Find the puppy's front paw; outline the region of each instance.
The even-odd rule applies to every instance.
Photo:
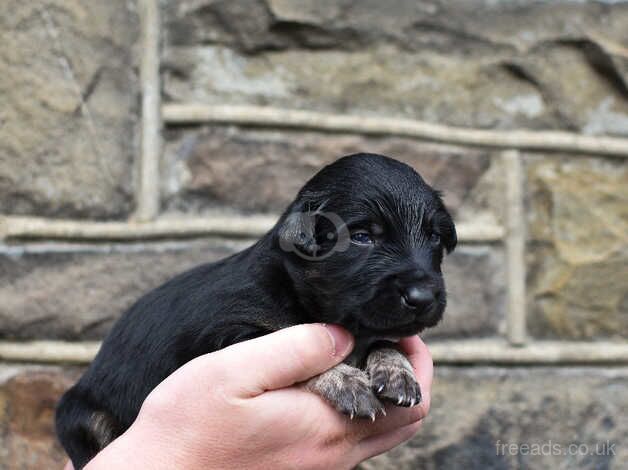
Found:
[[[385,414],[383,406],[372,390],[368,375],[363,371],[345,364],[340,364],[335,367],[312,379],[307,384],[307,388],[317,393],[334,406],[337,410],[353,419],[354,417],[363,418],[368,418],[374,421],[378,413]]]
[[[421,394],[420,387],[416,379],[412,368],[408,361],[402,354],[395,350],[391,349],[377,350],[369,356],[367,363],[367,371],[370,377],[371,386],[374,392],[380,399],[394,403],[398,406],[411,407],[421,403]]]

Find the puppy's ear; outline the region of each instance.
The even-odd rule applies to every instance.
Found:
[[[451,217],[448,217],[450,223],[445,225],[446,229],[443,232],[443,243],[446,250],[448,254],[452,252],[455,248],[457,244],[457,235],[455,226]]]
[[[457,234],[454,222],[451,216],[442,202],[442,193],[436,192],[440,207],[436,214],[437,219],[436,222],[439,228],[443,245],[448,254],[454,250],[457,244]]]
[[[441,238],[445,249],[448,254],[452,252],[455,248],[457,244],[457,234],[456,230],[455,225],[451,216],[443,206],[443,208],[440,213],[441,213],[438,224],[441,234]]]

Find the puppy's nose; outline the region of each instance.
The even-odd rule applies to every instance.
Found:
[[[412,308],[423,308],[432,304],[435,300],[435,294],[432,289],[426,288],[416,285],[411,285],[403,289],[401,294],[405,303]]]

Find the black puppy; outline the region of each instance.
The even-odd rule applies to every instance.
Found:
[[[197,356],[295,324],[321,322],[341,324],[355,335],[357,345],[347,361],[310,380],[307,385],[346,415],[373,418],[383,410],[382,400],[409,407],[420,402],[420,391],[408,360],[395,348],[395,338],[412,335],[439,322],[447,301],[440,267],[444,252],[453,250],[457,241],[454,225],[439,196],[410,166],[380,155],[358,154],[339,159],[316,174],[302,189],[272,230],[250,248],[216,263],[202,265],[176,277],[140,299],[115,325],[82,378],[61,398],[56,415],[56,431],[77,470],[131,425],[150,391],[176,369]]]

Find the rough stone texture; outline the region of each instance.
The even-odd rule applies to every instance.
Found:
[[[527,160],[527,176],[529,188],[529,291],[529,308],[530,330],[535,336],[545,338],[590,339],[608,337],[625,340],[628,336],[628,167],[622,160],[552,158],[533,157]]]
[[[132,208],[132,161],[136,145],[135,131],[138,109],[138,83],[134,47],[138,34],[138,19],[134,2],[123,0],[107,1],[3,0],[0,16],[0,130],[0,209],[1,213],[114,218],[127,214]]]
[[[70,340],[87,339],[100,339],[107,333],[115,319],[142,295],[176,274],[196,265],[225,257],[241,244],[225,243],[182,243],[151,246],[145,245],[89,248],[76,252],[77,247],[39,253],[35,250],[20,254],[18,249],[14,254],[0,255],[0,296],[3,300],[0,306],[0,338],[20,339],[39,338],[53,338]]]
[[[238,128],[207,128],[201,129],[179,129],[168,132],[163,164],[162,192],[165,206],[170,210],[201,211],[210,209],[227,208],[243,211],[281,212],[292,200],[302,185],[322,167],[343,155],[364,151],[390,155],[415,167],[428,182],[444,193],[446,203],[454,214],[460,214],[460,220],[480,217],[488,223],[501,220],[502,207],[501,163],[496,154],[487,151],[421,142],[409,139],[365,137],[341,134],[330,135],[311,132],[254,130]]]
[[[514,369],[437,367],[430,415],[426,419],[422,428],[412,441],[362,465],[362,470],[464,469],[572,469],[623,469],[628,458],[628,421],[622,419],[623,411],[628,405],[628,369],[605,370],[588,368],[578,370],[559,368],[518,368]],[[520,452],[509,453],[508,447],[498,448],[498,443],[519,445]],[[586,445],[591,455],[576,452],[579,445]],[[537,455],[531,455],[536,446]]]
[[[448,295],[445,316],[440,324],[422,334],[425,338],[478,337],[492,336],[498,333],[503,333],[505,328],[505,286],[504,257],[501,250],[491,246],[462,246],[444,260],[443,271],[445,276]]]
[[[589,368],[579,370],[552,368],[479,369],[437,366],[430,414],[416,437],[409,443],[361,465],[362,469],[394,470],[461,468],[507,469],[513,468],[540,469],[550,468],[621,469],[628,458],[628,422],[621,417],[628,404],[628,369],[622,368],[607,371]],[[1,364],[0,369],[0,470],[62,468],[65,457],[53,434],[53,407],[63,391],[77,379],[80,369]],[[544,453],[549,453],[548,442],[569,454],[569,445],[587,445],[592,455],[523,455],[524,450],[518,455],[511,455],[506,447],[502,455],[497,455],[498,443],[511,444],[546,445]],[[616,445],[606,455],[594,455],[607,443]]]
[[[164,10],[163,88],[165,101],[272,105],[361,115],[410,117],[459,126],[498,128],[564,129],[586,133],[628,135],[628,3],[583,1],[395,0],[161,0]],[[133,209],[133,159],[138,145],[138,18],[135,0],[2,0],[0,12],[0,213],[89,218],[125,218]],[[431,414],[417,437],[404,446],[363,465],[362,469],[469,468],[588,468],[621,469],[628,460],[628,368],[541,367],[504,369],[479,367],[437,367]],[[359,151],[387,153],[414,165],[432,185],[445,191],[446,202],[461,222],[503,223],[503,169],[495,152],[393,138],[217,126],[168,129],[161,169],[164,210],[186,214],[225,212],[280,212],[314,171],[338,156]],[[530,335],[539,339],[627,341],[628,331],[628,166],[624,160],[525,154],[528,237],[528,319]],[[48,243],[0,247],[0,340],[57,339],[80,340],[101,339],[116,318],[143,293],[189,267],[226,256],[251,241],[186,241],[171,242],[72,244]],[[80,368],[0,364],[0,470],[61,468],[66,458],[53,436],[53,408],[60,394],[77,379]],[[449,290],[449,304],[444,322],[424,335],[429,339],[493,336],[504,331],[504,251],[497,245],[461,246],[444,264]],[[540,446],[541,456],[510,453],[508,445]],[[567,455],[570,444],[586,444],[591,453]],[[616,445],[604,456],[602,444]]]
[[[9,339],[53,338],[70,340],[103,338],[116,318],[144,293],[176,274],[196,265],[221,258],[245,246],[250,242],[187,242],[187,243],[92,248],[88,247],[78,252],[76,247],[60,247],[54,252],[31,249],[22,253],[16,249],[13,254],[0,255],[0,334],[0,338]],[[444,262],[450,293],[447,319],[430,334],[443,337],[488,336],[495,333],[502,323],[503,309],[503,277],[501,273],[502,255],[488,247],[461,248]]]
[[[63,369],[59,367],[39,367],[33,366],[0,364],[0,470],[62,469],[66,460],[65,453],[55,438],[53,420],[56,403],[62,394],[78,377],[79,369],[71,368]]]
[[[254,103],[361,114],[407,116],[456,125],[480,127],[514,128],[518,127],[578,129],[590,133],[628,134],[628,27],[628,5],[587,2],[488,2],[484,1],[418,2],[414,0],[343,2],[305,0],[296,2],[282,0],[232,1],[192,0],[166,2],[165,93],[173,101],[201,100],[212,103]]]

